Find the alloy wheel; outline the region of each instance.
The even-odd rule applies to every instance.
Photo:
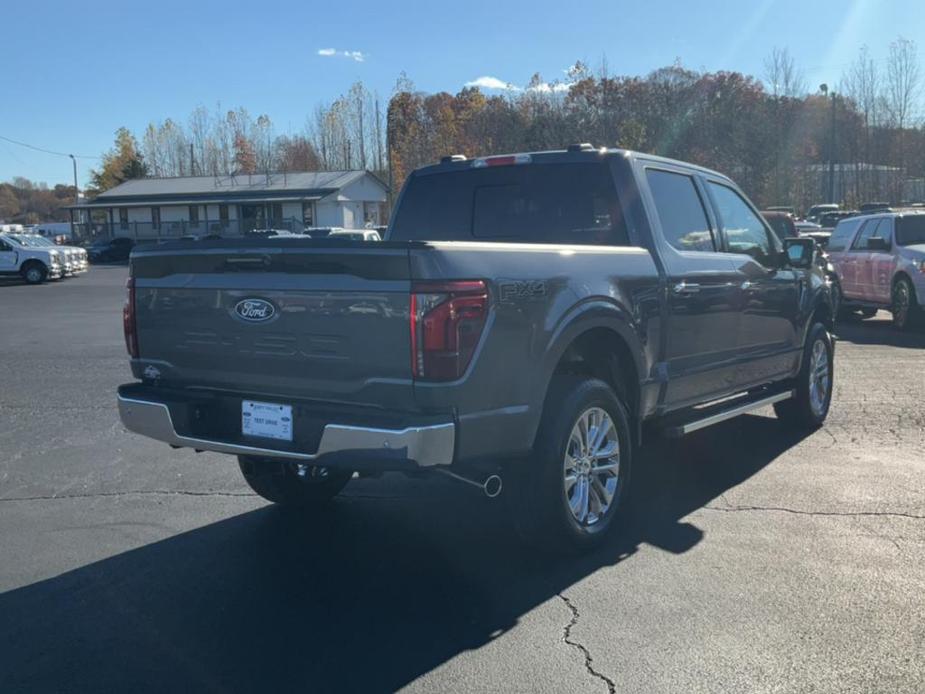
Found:
[[[565,497],[573,518],[582,529],[588,529],[601,522],[613,505],[618,493],[620,481],[620,447],[616,426],[608,413],[600,407],[592,407],[582,412],[573,426],[566,449],[563,468],[563,481]]]
[[[817,339],[813,346],[809,372],[809,382],[810,406],[815,416],[822,416],[825,411],[831,380],[829,354],[826,346],[823,340]]]

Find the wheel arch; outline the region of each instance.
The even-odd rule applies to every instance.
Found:
[[[595,302],[584,306],[568,323],[564,323],[551,342],[544,361],[544,373],[541,382],[542,390],[538,399],[542,404],[539,414],[545,409],[552,382],[555,376],[573,374],[598,378],[612,387],[628,409],[635,438],[639,441],[641,387],[644,370],[643,353],[640,341],[629,318],[621,308],[607,302]],[[539,416],[536,422],[538,428]]]

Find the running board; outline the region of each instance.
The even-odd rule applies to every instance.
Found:
[[[795,395],[795,390],[791,389],[758,399],[741,403],[741,401],[730,407],[716,411],[712,408],[708,410],[710,414],[701,418],[668,427],[663,432],[668,437],[677,438],[735,417],[791,398]]]

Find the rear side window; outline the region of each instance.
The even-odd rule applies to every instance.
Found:
[[[673,247],[682,251],[702,251],[711,252],[717,250],[701,199],[690,176],[656,169],[646,169],[647,179],[655,204],[664,238]]]
[[[827,246],[827,251],[841,251],[845,250],[861,222],[859,219],[850,219],[839,222],[832,233]]]
[[[435,241],[474,240],[533,243],[628,245],[628,237],[609,169],[605,164],[525,164],[482,168],[413,176],[405,189],[390,232],[390,240],[431,240]]]

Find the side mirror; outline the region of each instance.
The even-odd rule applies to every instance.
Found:
[[[891,247],[885,238],[873,236],[867,240],[867,250],[876,251],[888,251]]]
[[[811,267],[813,263],[815,250],[815,242],[810,238],[788,238],[784,240],[784,246],[787,259],[791,267],[801,269],[807,269]]]

